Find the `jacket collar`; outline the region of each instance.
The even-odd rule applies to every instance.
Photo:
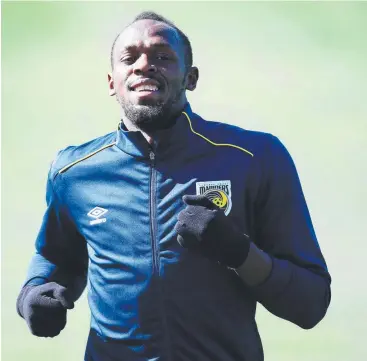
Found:
[[[162,159],[170,156],[174,156],[179,151],[190,146],[190,138],[192,138],[192,134],[187,117],[182,112],[171,127],[157,132],[154,137],[153,145],[149,144],[140,131],[129,131],[124,128],[122,122],[118,126],[116,144],[121,150],[130,155],[139,158],[148,159],[151,151],[153,151],[158,159]],[[189,103],[187,103],[183,110],[190,118],[192,123],[198,121],[192,111]]]

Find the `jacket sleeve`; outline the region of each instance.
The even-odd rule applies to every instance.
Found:
[[[260,248],[271,256],[273,263],[271,274],[262,284],[252,287],[252,291],[258,301],[268,310],[275,315],[292,322],[305,329],[313,328],[325,315],[330,302],[331,294],[330,288],[331,278],[317,240],[294,162],[285,147],[276,137],[272,137],[271,144],[262,162],[262,181],[258,192],[255,209],[255,242]]]
[[[79,233],[75,224],[71,217],[66,205],[62,203],[55,191],[52,176],[52,172],[50,171],[47,183],[46,198],[47,208],[44,215],[40,230],[36,239],[35,245],[36,251],[31,260],[28,270],[26,281],[23,286],[32,284],[34,285],[41,284],[53,281],[58,283],[71,289],[75,300],[79,298],[85,288],[86,284],[88,264],[88,256],[86,242],[83,236]]]

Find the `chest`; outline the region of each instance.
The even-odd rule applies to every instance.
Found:
[[[79,231],[85,238],[91,248],[100,253],[112,256],[123,253],[133,257],[151,251],[152,239],[164,249],[177,246],[174,228],[178,213],[185,207],[181,197],[186,194],[203,194],[224,211],[227,216],[232,218],[243,232],[247,234],[251,233],[252,209],[251,161],[240,162],[237,157],[223,156],[216,154],[210,154],[205,156],[182,160],[161,161],[158,156],[155,160],[137,161],[131,157],[117,162],[109,167],[91,170],[80,168],[71,175],[65,184],[65,200]]]

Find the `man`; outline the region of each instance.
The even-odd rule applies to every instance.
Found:
[[[108,76],[110,95],[116,97],[122,109],[122,120],[117,131],[79,146],[69,147],[60,152],[50,169],[47,188],[47,207],[26,282],[17,300],[18,313],[25,319],[32,333],[42,337],[54,337],[65,327],[67,310],[73,308],[88,281],[88,298],[91,311],[91,328],[85,354],[86,361],[130,361],[145,360],[176,361],[253,361],[265,359],[255,320],[256,303],[260,302],[272,313],[305,329],[313,328],[324,316],[330,301],[330,277],[316,238],[294,164],[286,149],[277,138],[269,134],[244,130],[233,126],[204,120],[192,112],[186,98],[186,90],[194,91],[198,80],[198,69],[192,66],[192,53],[189,39],[170,22],[155,13],[142,13],[115,39],[111,55],[112,73]]]

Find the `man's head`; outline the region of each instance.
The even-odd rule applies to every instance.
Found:
[[[150,133],[168,126],[173,118],[181,111],[186,102],[186,90],[194,90],[198,79],[198,69],[192,66],[192,52],[189,40],[175,25],[161,16],[150,12],[144,12],[139,15],[118,35],[113,44],[111,54],[112,73],[108,77],[111,97],[115,95],[122,108],[125,118],[138,128],[146,132]]]

